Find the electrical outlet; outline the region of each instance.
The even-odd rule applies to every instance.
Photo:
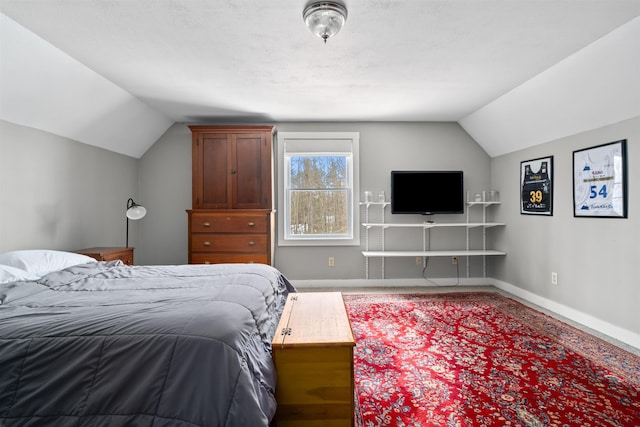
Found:
[[[415,261],[416,265],[420,265],[422,262],[422,257],[418,256],[417,255]]]
[[[458,264],[458,260],[457,256],[452,256],[451,259],[451,263],[454,265]]]
[[[554,285],[558,285],[558,274],[556,272],[552,272],[551,275],[551,283]]]
[[[328,266],[333,267],[335,265],[335,261],[334,257],[329,257],[328,260]]]

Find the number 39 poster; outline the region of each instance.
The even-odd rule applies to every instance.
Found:
[[[626,139],[606,144],[573,152],[574,186],[574,217],[594,217],[627,218],[626,194],[627,196],[626,179]]]
[[[553,195],[553,156],[552,156],[521,162],[521,214],[552,215]]]

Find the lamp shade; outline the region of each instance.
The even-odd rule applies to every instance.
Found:
[[[344,24],[347,18],[347,8],[342,4],[337,2],[323,1],[318,1],[310,4],[303,10],[303,18],[307,26],[312,33],[323,39],[326,44],[328,38],[338,33]]]
[[[129,199],[127,205],[126,218],[133,220],[137,220],[142,218],[147,214],[146,208],[136,203],[131,199]]]
[[[127,218],[131,219],[132,220],[137,220],[143,218],[146,214],[146,208],[143,207],[138,205],[128,209],[126,213]]]

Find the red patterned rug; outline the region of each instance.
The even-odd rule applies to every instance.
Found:
[[[427,427],[508,426],[516,427],[640,426],[640,357],[619,348],[506,297],[492,293],[450,293],[410,295],[343,295],[357,342],[355,353],[355,384],[359,406],[358,421],[362,427],[395,426]]]

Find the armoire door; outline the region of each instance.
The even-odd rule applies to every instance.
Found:
[[[235,132],[226,128],[226,132],[201,130],[193,133],[193,209],[272,209],[272,147],[271,132],[252,129]]]

